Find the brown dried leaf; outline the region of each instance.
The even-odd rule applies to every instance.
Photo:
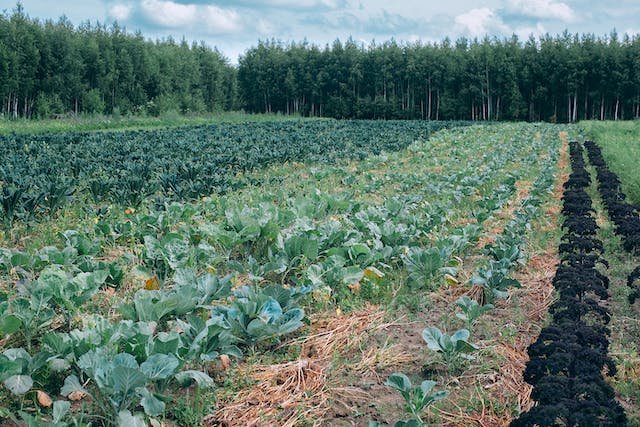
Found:
[[[37,400],[40,405],[45,408],[51,407],[53,403],[52,399],[51,398],[46,392],[39,390],[37,392]]]
[[[84,398],[87,394],[87,393],[81,390],[77,390],[72,392],[71,392],[68,397],[70,401],[78,401]]]
[[[223,370],[227,370],[230,366],[231,365],[231,361],[228,355],[224,354],[223,353],[220,357],[221,367],[222,365]]]

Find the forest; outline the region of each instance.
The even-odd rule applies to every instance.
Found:
[[[64,16],[56,22],[48,20],[43,22],[29,17],[19,4],[11,13],[0,14],[0,114],[6,117],[46,118],[68,113],[145,114],[156,115],[162,111],[197,112],[237,109],[236,80],[235,71],[221,53],[201,43],[189,44],[185,41],[177,42],[172,39],[149,41],[139,32],[132,34],[115,24],[111,25],[84,23],[76,27]]]
[[[238,65],[234,65],[219,51],[202,43],[175,42],[172,38],[150,41],[139,32],[131,33],[114,23],[110,25],[85,23],[76,27],[64,16],[56,22],[31,18],[20,6],[0,16],[0,114],[5,117],[45,118],[69,113],[128,114],[157,115],[168,110],[184,113],[243,109],[248,112],[339,118],[453,120],[513,120],[571,122],[587,119],[612,120],[640,118],[640,36],[620,36],[614,31],[605,36],[564,33],[520,40],[516,37],[445,40],[437,43],[406,43],[394,41],[364,45],[351,39],[322,47],[306,42],[261,41],[240,56]]]
[[[238,88],[245,109],[254,112],[278,112],[342,118],[420,119],[435,120],[514,120],[572,122],[584,119],[631,119],[640,117],[640,37],[620,37],[614,32],[602,39],[593,35],[575,35],[566,33],[554,37],[546,35],[538,39],[532,37],[523,43],[515,36],[508,39],[497,38],[445,40],[435,44],[404,44],[393,41],[363,47],[350,40],[344,43],[338,41],[323,49],[304,43],[283,44],[271,42],[260,43],[246,52],[240,59],[238,71]]]

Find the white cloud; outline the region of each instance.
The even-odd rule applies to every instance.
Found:
[[[155,23],[165,27],[180,27],[194,24],[198,17],[196,5],[190,4],[179,4],[172,1],[160,0],[143,0],[141,3],[141,8],[144,14]]]
[[[504,33],[508,33],[509,29],[498,15],[492,10],[488,8],[477,8],[468,11],[455,17],[455,22],[456,30],[464,34],[474,37],[482,36],[487,34]]]
[[[538,22],[535,27],[526,26],[524,27],[518,27],[513,30],[513,33],[517,35],[520,40],[527,40],[532,34],[535,38],[544,35],[548,31],[542,23]]]
[[[508,8],[511,12],[531,17],[545,19],[556,19],[565,22],[574,22],[576,19],[576,14],[570,6],[563,2],[559,2],[552,0],[510,0]]]
[[[260,0],[262,1],[249,2],[254,3],[259,6],[291,7],[300,8],[305,8],[324,7],[333,9],[345,6],[345,0]]]
[[[206,25],[209,30],[218,33],[226,33],[237,32],[242,28],[240,16],[236,11],[224,9],[214,6],[207,6],[201,18],[204,19]]]
[[[627,35],[631,38],[636,37],[640,37],[640,29],[627,28],[627,29],[622,33]]]
[[[141,3],[141,11],[149,20],[158,25],[167,28],[192,29],[204,32],[208,34],[225,34],[238,32],[243,27],[240,15],[234,10],[221,8],[216,6],[212,6],[191,4],[182,4],[169,0],[143,0]]]
[[[278,33],[277,32],[277,27],[271,24],[272,23],[265,19],[259,19],[255,27],[257,31],[260,35],[267,35],[267,36]]]
[[[115,4],[110,6],[108,10],[108,15],[113,18],[119,21],[124,21],[128,19],[131,15],[133,9],[131,5],[123,4]]]

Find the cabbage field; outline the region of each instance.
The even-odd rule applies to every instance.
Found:
[[[640,208],[626,202],[619,177],[609,169],[598,145],[577,125],[401,121],[288,120],[255,123],[202,125],[140,131],[0,135],[0,220],[0,425],[57,426],[420,426],[424,425],[533,426],[638,425],[640,390],[637,349],[640,332],[636,300],[640,294]]]

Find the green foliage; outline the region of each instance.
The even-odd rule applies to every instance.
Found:
[[[510,277],[508,259],[500,262],[490,261],[488,268],[479,268],[476,275],[471,278],[471,284],[482,286],[484,289],[484,296],[488,301],[492,301],[496,298],[506,298],[508,295],[508,289],[514,287],[518,288],[522,286],[519,281]]]
[[[221,315],[214,315],[205,321],[201,318],[197,316],[189,315],[185,321],[179,320],[178,325],[183,332],[180,334],[181,346],[179,353],[184,359],[202,362],[209,362],[217,360],[221,354],[231,355],[238,358],[242,358],[242,352],[235,344],[241,341],[241,337],[235,336],[231,330],[231,324]]]
[[[601,147],[603,156],[610,169],[618,175],[621,181],[621,189],[626,195],[629,202],[636,205],[640,204],[640,180],[637,170],[637,166],[640,161],[640,141],[638,137],[640,133],[640,121],[636,120],[629,122],[612,121],[604,122],[597,121],[581,122],[580,124],[587,136],[594,141]]]
[[[47,364],[47,355],[44,353],[39,353],[32,357],[27,351],[22,348],[11,348],[3,351],[0,357],[0,380],[9,391],[15,395],[23,395],[32,389],[34,385],[34,375]]]
[[[291,333],[303,326],[304,311],[295,305],[295,294],[288,289],[273,285],[263,289],[245,286],[235,291],[230,307],[220,306],[214,308],[214,313],[219,313],[229,323],[232,333],[244,343],[253,347],[256,343]]]
[[[170,201],[161,191],[133,212],[109,204],[111,190],[96,190],[97,207],[88,195],[74,194],[74,205],[58,219],[37,225],[38,216],[29,224],[48,236],[36,238],[22,222],[12,229],[19,247],[0,248],[0,280],[11,285],[0,297],[0,341],[23,351],[0,356],[0,373],[7,373],[0,388],[13,413],[22,407],[25,414],[18,423],[51,421],[51,410],[36,410],[30,398],[36,388],[53,395],[89,394],[81,413],[74,411],[59,421],[100,422],[100,417],[125,423],[142,422],[150,413],[184,424],[194,424],[214,407],[214,392],[205,392],[207,403],[190,413],[175,399],[183,387],[214,385],[205,370],[226,365],[230,359],[267,349],[299,330],[309,309],[357,307],[370,300],[383,304],[411,297],[417,306],[427,304],[419,286],[437,286],[443,274],[453,274],[470,246],[481,234],[480,224],[462,226],[473,214],[459,207],[479,198],[484,201],[484,211],[490,216],[515,194],[514,180],[540,175],[530,194],[507,227],[504,239],[521,246],[527,222],[537,215],[535,196],[551,188],[557,153],[557,128],[508,124],[464,128],[411,144],[407,152],[372,155],[364,149],[356,155],[368,156],[360,162],[303,165],[293,162],[256,174],[229,174],[256,187],[186,203]],[[303,129],[327,132],[319,140],[339,131],[341,139],[371,131],[359,124],[328,122]],[[418,130],[419,124],[385,123],[371,126],[385,136]],[[519,263],[507,254],[492,265],[506,274]],[[198,183],[196,164],[179,166],[186,182]],[[466,347],[456,341],[470,341],[458,332],[448,339],[464,360]],[[138,163],[126,171],[154,178],[160,173]],[[216,369],[216,378],[228,385],[239,379]],[[228,162],[259,158],[261,153],[246,152]],[[334,161],[322,150],[312,152],[321,161]],[[470,323],[479,308],[466,303]],[[292,174],[303,179],[286,182],[281,175]],[[29,386],[29,377],[34,385],[25,394],[13,395]],[[404,286],[404,278],[410,274],[412,286]],[[110,286],[127,285],[112,294]],[[117,153],[120,147],[114,139],[111,149]],[[465,158],[466,162],[449,162],[449,158]],[[83,169],[71,159],[71,170]],[[415,402],[416,407],[424,400],[424,393]],[[462,362],[449,354],[453,364]],[[415,425],[416,420],[397,425]],[[8,359],[18,354],[20,361]]]
[[[91,89],[83,93],[82,106],[82,111],[91,114],[100,114],[104,113],[106,109],[106,105],[102,97],[102,95],[98,89]]]
[[[237,76],[239,92],[246,110],[256,112],[276,112],[342,118],[449,120],[520,120],[560,122],[574,122],[580,119],[629,119],[637,116],[637,92],[640,82],[634,66],[640,44],[636,37],[622,38],[615,31],[603,37],[565,33],[554,36],[547,34],[527,40],[520,40],[516,37],[445,40],[439,43],[412,45],[392,40],[365,46],[351,39],[344,42],[337,40],[325,49],[308,43],[259,42],[240,58]]]
[[[449,393],[445,391],[435,391],[434,388],[437,382],[429,380],[423,381],[419,387],[413,387],[411,381],[405,374],[399,373],[393,373],[384,384],[400,392],[405,401],[405,409],[414,416],[415,420],[402,421],[394,425],[401,426],[424,425],[421,416],[425,409],[432,404],[445,398]],[[414,423],[418,420],[418,424]]]
[[[478,347],[469,342],[470,332],[465,329],[457,330],[452,336],[444,333],[435,327],[430,327],[422,330],[422,336],[429,349],[440,354],[447,368],[450,373],[458,371],[461,367],[461,363],[463,359],[474,359],[470,354],[478,350]]]
[[[409,283],[424,289],[434,289],[438,286],[436,280],[440,275],[448,274],[455,276],[457,272],[457,261],[451,257],[454,248],[446,246],[441,248],[437,247],[433,247],[425,249],[419,248],[410,248],[408,254],[402,258],[408,271]]]
[[[426,122],[340,122],[328,120],[318,121],[305,120],[234,124],[204,125],[136,132],[90,133],[66,132],[40,138],[33,135],[12,134],[0,137],[0,155],[3,159],[3,166],[0,170],[0,216],[8,229],[17,220],[28,222],[43,216],[51,217],[73,197],[88,194],[97,202],[115,202],[126,207],[139,207],[145,199],[159,191],[165,201],[191,199],[216,192],[223,193],[254,183],[236,174],[287,161],[334,163],[344,159],[363,158],[372,153],[403,149],[419,138],[426,138],[434,125]],[[270,212],[231,206],[227,210],[227,223],[241,241],[249,244],[262,237],[276,238],[277,232],[274,221],[264,221],[262,215]],[[393,239],[395,235],[389,223],[383,231],[385,239]],[[146,236],[161,241],[171,236]],[[439,128],[456,124],[438,124]],[[82,138],[82,144],[75,143]]]
[[[190,377],[196,377],[196,371],[188,371],[178,372],[180,363],[176,356],[169,354],[153,354],[140,365],[132,355],[125,353],[113,355],[102,349],[88,351],[78,359],[78,366],[94,383],[100,393],[94,396],[114,418],[138,404],[144,408],[144,412],[150,416],[159,416],[165,411],[164,397],[158,393],[151,392],[150,388],[155,388],[162,392],[168,382],[175,377],[176,381],[183,382],[185,376]],[[76,378],[72,376],[65,379],[65,385],[61,391],[63,395],[76,391],[79,384]],[[198,385],[209,386],[213,383],[205,373],[197,372]]]
[[[461,297],[456,301],[456,305],[463,311],[456,313],[456,317],[464,321],[467,329],[471,332],[474,322],[481,316],[495,307],[491,304],[480,305],[476,300],[465,295]]]

